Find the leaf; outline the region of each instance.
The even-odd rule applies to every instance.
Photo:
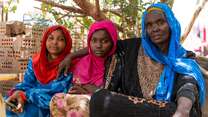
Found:
[[[87,28],[91,25],[93,21],[89,18],[88,17],[84,17],[82,21],[83,21],[84,26]]]
[[[3,10],[3,12],[8,13],[8,7],[4,7]]]
[[[16,4],[15,6],[12,7],[10,11],[12,11],[14,14],[17,8]]]
[[[12,5],[11,4],[13,1],[14,0],[9,0],[8,3],[8,5]]]
[[[42,3],[41,6],[42,13],[43,17],[45,17],[47,12],[47,9],[48,5],[44,3]]]

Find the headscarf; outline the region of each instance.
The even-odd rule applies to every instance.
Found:
[[[142,45],[146,54],[152,59],[162,64],[164,64],[164,69],[160,77],[160,80],[156,87],[155,98],[158,100],[170,101],[170,100],[173,90],[174,81],[175,73],[183,74],[184,75],[188,75],[192,77],[197,81],[199,89],[200,99],[200,103],[203,104],[205,100],[205,83],[202,74],[198,65],[195,60],[187,58],[185,58],[187,51],[181,46],[180,42],[181,28],[179,23],[175,17],[172,11],[168,6],[167,4],[163,3],[156,3],[158,4],[153,4],[143,13],[142,20]],[[146,16],[148,13],[148,9],[155,10],[151,8],[161,9],[163,12],[166,18],[170,28],[171,32],[169,47],[168,53],[169,54],[165,55],[151,42],[150,38],[147,33],[145,25],[145,20]]]
[[[81,58],[77,64],[76,63],[73,70],[72,71],[75,79],[77,77],[80,82],[80,84],[92,84],[98,86],[102,86],[104,82],[103,82],[105,66],[104,66],[106,58],[110,56],[114,53],[116,49],[116,45],[118,36],[116,26],[111,21],[107,20],[102,20],[104,21],[98,21],[92,24],[89,30],[88,37],[88,41],[87,39],[88,44],[88,48],[89,54]],[[98,30],[106,30],[110,36],[112,40],[113,44],[113,46],[109,53],[104,57],[96,57],[91,49],[90,42],[92,38],[93,33],[97,31]]]
[[[52,26],[47,29],[44,33],[42,38],[41,49],[40,53],[33,56],[32,60],[33,62],[33,67],[35,75],[37,79],[40,83],[45,84],[46,84],[55,79],[57,75],[58,69],[59,68],[57,68],[60,62],[65,58],[68,53],[69,55],[72,45],[72,40],[69,32],[65,27],[57,25],[56,26]],[[56,30],[61,30],[63,33],[65,38],[66,46],[59,56],[55,59],[49,62],[49,60],[47,58],[47,54],[46,41],[49,35]]]

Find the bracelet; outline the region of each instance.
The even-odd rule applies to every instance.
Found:
[[[99,88],[95,90],[94,93],[95,93],[101,90],[101,88]]]
[[[24,103],[26,101],[26,97],[24,93],[23,92],[19,92],[19,95],[22,99]]]

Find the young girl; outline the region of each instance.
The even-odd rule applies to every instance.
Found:
[[[71,87],[68,93],[70,94],[66,94],[60,93],[55,95],[52,99],[50,106],[52,116],[57,117],[61,116],[74,117],[88,117],[89,115],[89,104],[90,94],[92,94],[96,89],[100,88],[104,85],[104,81],[105,63],[108,57],[109,57],[115,52],[116,48],[117,38],[118,38],[117,31],[115,26],[111,21],[106,20],[93,23],[90,28],[88,36],[88,50],[89,54],[83,57],[78,60],[75,60],[74,65],[73,64],[71,70],[73,73],[73,87]]]
[[[49,102],[51,98],[55,93],[67,91],[70,86],[72,75],[68,74],[67,76],[63,76],[63,75],[56,79],[57,72],[57,68],[59,64],[64,58],[68,54],[70,53],[72,41],[69,33],[67,29],[62,26],[53,26],[48,28],[48,30],[44,33],[42,41],[41,49],[40,53],[34,56],[29,60],[27,70],[26,70],[23,82],[16,85],[14,89],[11,91],[10,95],[5,102],[15,104],[17,107],[7,111],[7,117],[50,117],[49,108]]]

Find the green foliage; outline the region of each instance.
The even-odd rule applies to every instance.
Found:
[[[9,0],[6,2],[4,2],[3,7],[3,12],[6,13],[13,12],[14,14],[17,8],[17,4],[19,3],[19,0]]]
[[[89,28],[89,27],[93,22],[94,20],[92,18],[88,17],[83,17],[82,20],[82,22],[85,28]]]
[[[115,21],[122,26],[124,30],[123,33],[123,38],[129,37],[136,36],[140,34],[140,27],[141,17],[142,13],[147,5],[151,4],[153,2],[144,2],[141,0],[104,0],[104,2],[109,8],[107,9],[115,10],[119,11],[119,12],[121,16],[120,18],[116,18],[119,20]],[[112,17],[116,15],[111,16],[112,14],[113,13],[108,14]]]
[[[42,13],[43,17],[45,17],[47,13],[47,12],[52,10],[52,6],[44,3],[42,3],[41,6]]]
[[[105,9],[106,10],[105,15],[110,19],[122,27],[123,30],[121,34],[122,38],[124,38],[141,35],[140,34],[141,30],[140,22],[141,24],[141,16],[146,7],[154,2],[157,2],[161,0],[149,0],[149,2],[147,2],[148,0],[142,1],[144,0],[99,0],[100,4],[101,10]],[[86,31],[88,29],[90,25],[94,20],[92,17],[86,16],[79,17],[80,14],[72,13],[67,13],[66,11],[56,8],[53,7],[49,5],[42,3],[41,8],[43,17],[51,15],[51,19],[53,19],[59,24],[64,25],[67,27],[72,28],[78,24],[81,24]],[[74,7],[78,7],[77,6],[73,6],[73,0],[53,0],[54,2],[68,6]],[[168,4],[172,5],[173,1],[174,0],[167,0]],[[96,2],[92,2],[90,3],[94,3]]]

